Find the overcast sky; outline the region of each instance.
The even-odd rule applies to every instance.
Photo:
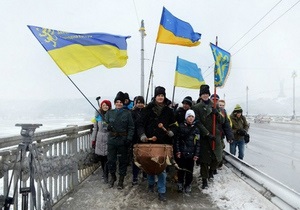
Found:
[[[300,45],[300,4],[298,0],[281,1],[277,0],[210,0],[163,0],[159,1],[147,0],[91,0],[87,1],[71,0],[55,0],[47,2],[38,0],[21,1],[17,0],[1,0],[0,5],[0,25],[2,29],[0,35],[1,44],[0,59],[1,74],[0,79],[0,99],[28,98],[37,99],[66,98],[78,98],[83,97],[62,72],[28,29],[26,25],[31,25],[70,32],[79,33],[102,32],[132,37],[127,40],[128,46],[128,62],[125,67],[117,69],[107,69],[103,66],[99,66],[87,71],[69,76],[88,97],[101,96],[114,96],[120,90],[128,92],[131,98],[140,94],[141,64],[141,36],[139,32],[140,22],[144,18],[146,31],[145,44],[145,92],[146,94],[149,75],[157,33],[163,6],[167,8],[173,15],[192,24],[194,31],[202,34],[201,43],[198,47],[184,47],[173,45],[157,44],[156,54],[154,62],[154,86],[163,85],[167,90],[167,98],[172,98],[176,60],[177,56],[195,63],[201,68],[204,79],[211,87],[213,92],[213,70],[212,66],[214,62],[209,43],[215,43],[215,36],[219,37],[218,45],[232,54],[232,66],[230,74],[224,88],[216,90],[222,99],[225,93],[226,100],[235,104],[245,102],[246,96],[246,86],[249,87],[249,100],[265,96],[272,97],[278,96],[281,83],[286,97],[292,97],[292,72],[296,71],[298,75],[296,79],[296,95],[300,97],[300,61],[299,57]],[[175,95],[175,100],[182,100],[187,94],[197,99],[199,90],[176,88]],[[235,45],[234,45],[256,22],[260,22]],[[278,2],[280,3],[263,19],[262,19]]]

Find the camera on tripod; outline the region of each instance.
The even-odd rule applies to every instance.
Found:
[[[31,192],[31,198],[33,205],[31,208],[37,209],[36,198],[36,192],[34,184],[36,181],[41,187],[43,194],[44,200],[44,204],[43,209],[52,210],[51,201],[51,197],[49,192],[47,189],[47,185],[45,179],[43,175],[42,167],[38,157],[39,152],[36,145],[32,143],[32,138],[36,129],[43,125],[41,124],[17,124],[14,126],[20,126],[21,130],[22,142],[18,146],[16,153],[16,161],[14,164],[13,171],[9,183],[7,193],[4,198],[0,198],[0,202],[4,203],[4,210],[9,210],[11,205],[14,204],[14,200],[16,199],[16,195],[17,187],[19,187],[19,193],[22,194],[22,210],[28,210],[29,204],[28,202],[29,198],[28,196]],[[28,164],[29,172],[29,186],[27,186],[22,183],[23,178],[23,171],[22,167],[17,167],[17,161],[21,166],[26,157],[29,159],[29,166]],[[12,193],[13,197],[9,197],[10,190],[13,185],[14,187]]]
[[[43,125],[41,124],[17,124],[14,126],[18,126],[22,127],[21,130],[20,134],[24,137],[32,137],[34,135],[35,129],[40,127],[41,126]]]

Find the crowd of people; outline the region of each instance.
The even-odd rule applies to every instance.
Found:
[[[200,165],[200,173],[202,180],[202,189],[208,188],[208,180],[212,179],[217,172],[218,168],[222,167],[222,156],[225,145],[225,138],[229,145],[231,154],[236,155],[236,148],[238,148],[238,158],[243,159],[244,155],[245,145],[249,136],[248,131],[249,125],[242,113],[243,111],[240,105],[237,105],[229,116],[225,109],[225,101],[220,99],[217,94],[210,94],[210,90],[208,85],[201,85],[200,89],[199,98],[194,102],[191,96],[186,96],[182,102],[182,106],[175,108],[171,106],[171,102],[166,96],[166,89],[161,86],[155,87],[154,96],[150,102],[146,105],[143,96],[138,96],[131,100],[128,93],[118,92],[114,100],[114,110],[109,100],[103,100],[99,105],[99,109],[96,114],[92,138],[92,145],[99,159],[103,173],[102,177],[111,189],[118,179],[117,188],[124,189],[124,179],[127,174],[128,165],[132,165],[132,186],[139,184],[139,174],[141,170],[143,180],[148,180],[148,191],[153,192],[157,191],[159,201],[166,201],[166,187],[168,166],[156,174],[146,173],[142,166],[134,161],[133,149],[134,145],[146,144],[165,145],[171,145],[173,162],[176,164],[178,169],[176,175],[177,189],[179,193],[183,192],[188,193],[192,192],[191,185],[193,178],[194,164]],[[120,176],[117,178],[116,172]]]

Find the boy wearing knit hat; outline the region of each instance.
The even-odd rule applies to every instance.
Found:
[[[176,161],[179,167],[187,170],[188,171],[182,170],[178,170],[178,181],[177,185],[178,189],[178,192],[182,192],[191,193],[191,184],[193,180],[193,175],[194,161],[198,160],[200,153],[200,133],[198,129],[194,123],[195,118],[195,114],[193,110],[190,109],[186,111],[185,118],[185,122],[179,124],[179,126],[177,138],[175,138],[175,143]]]
[[[187,110],[191,109],[193,101],[192,103],[192,98],[191,96],[187,96],[183,99],[182,103],[182,107],[179,107],[175,112],[175,118],[178,123],[179,124],[185,121],[185,115]]]

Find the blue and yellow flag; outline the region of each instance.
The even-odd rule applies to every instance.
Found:
[[[159,43],[178,45],[191,47],[192,46],[197,46],[201,43],[198,41],[201,37],[201,33],[195,33],[191,25],[188,23],[179,19],[174,16],[164,7],[163,8],[160,24],[156,42]]]
[[[126,39],[131,37],[129,36],[120,36],[103,33],[96,33],[78,34],[60,31],[44,28],[33,26],[28,26],[31,31],[40,43],[49,54],[63,72],[67,75],[69,75],[84,71],[99,65],[103,65],[108,68],[117,68],[125,66],[128,58],[127,53],[127,46]]]
[[[210,42],[210,47],[211,47],[215,62],[214,75],[214,81],[215,87],[223,87],[229,74],[230,68],[230,63],[231,57],[230,53],[226,51],[211,43]]]
[[[177,62],[176,66],[175,77],[174,86],[187,88],[192,89],[199,89],[199,87],[203,84],[205,84],[205,82],[202,76],[200,67],[199,69],[197,65],[197,64],[190,62],[181,58],[177,57]]]

